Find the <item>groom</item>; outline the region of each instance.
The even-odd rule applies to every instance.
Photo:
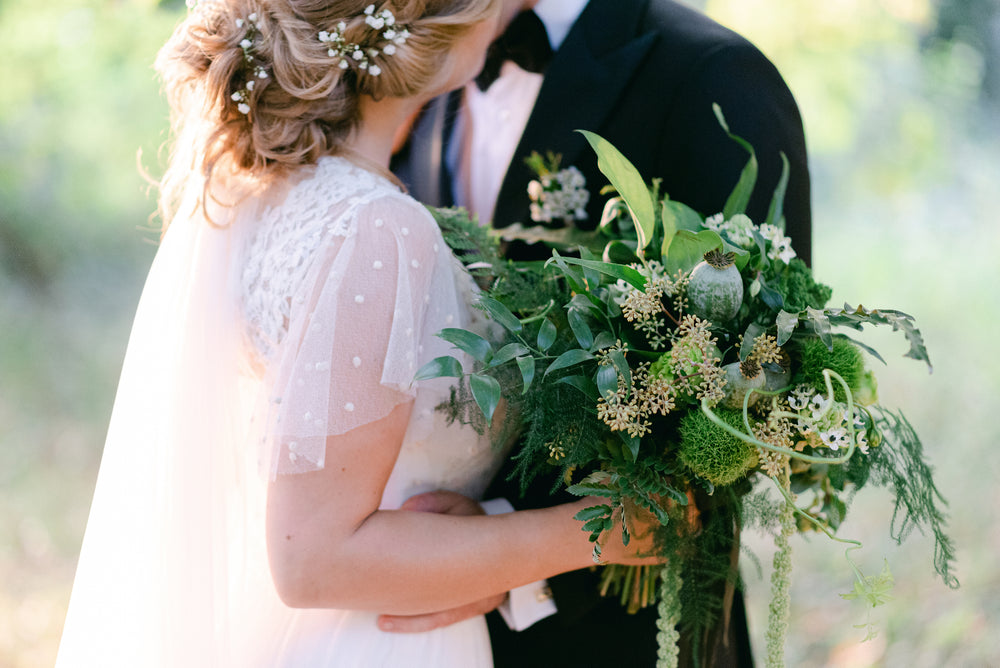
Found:
[[[518,222],[531,225],[527,184],[534,176],[523,160],[534,151],[560,153],[563,167],[576,166],[583,174],[591,194],[587,210],[590,227],[600,219],[603,198],[597,193],[606,182],[578,129],[592,130],[617,146],[646,179],[662,178],[661,191],[709,216],[721,210],[749,155],[723,132],[711,109],[718,102],[733,133],[752,143],[760,165],[759,181],[746,213],[755,221],[762,222],[781,172],[781,151],[789,158],[790,174],[784,204],[786,230],[799,256],[809,262],[811,241],[809,181],[802,124],[794,99],[774,66],[746,40],[674,0],[504,0],[506,32],[496,43],[482,75],[461,92],[433,100],[416,123],[393,168],[418,200],[434,205],[463,205],[497,228]],[[512,631],[495,613],[489,616],[496,666],[653,665],[656,655],[655,608],[629,616],[616,600],[597,597],[594,573],[583,571],[553,578],[549,583],[554,601],[546,600],[548,589],[536,589],[542,612],[528,611],[529,620],[557,610],[524,630]],[[731,633],[716,642],[714,666],[752,666],[742,601],[737,595],[728,627]],[[519,500],[517,491],[505,485],[503,471],[490,491],[525,507],[552,504],[545,482]],[[397,630],[416,630],[423,623],[450,623],[483,610],[470,607],[463,611],[420,620],[393,619]],[[515,244],[507,252],[518,258],[547,258],[550,250]]]

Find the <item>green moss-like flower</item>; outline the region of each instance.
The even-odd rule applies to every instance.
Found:
[[[798,371],[798,382],[810,385],[818,392],[827,393],[823,375],[824,369],[829,369],[842,377],[851,390],[852,394],[857,394],[862,386],[865,376],[864,362],[860,351],[856,345],[843,338],[834,338],[832,351],[820,339],[810,337],[800,341],[800,367]],[[847,401],[841,385],[834,379],[833,384],[836,401]]]
[[[700,411],[692,411],[681,420],[679,454],[679,459],[696,474],[717,486],[729,485],[742,477],[758,462],[756,448],[720,427]],[[719,410],[715,413],[723,421],[739,430],[743,430],[742,411]]]
[[[778,277],[772,287],[783,296],[784,310],[791,312],[801,311],[809,307],[821,310],[832,297],[832,288],[815,281],[808,266],[800,258],[793,258]]]

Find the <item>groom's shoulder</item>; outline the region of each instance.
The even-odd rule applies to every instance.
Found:
[[[755,48],[745,37],[715,21],[696,8],[675,0],[649,0],[641,22],[641,30],[645,32],[654,32],[658,34],[660,47],[679,52],[698,53],[726,48]]]

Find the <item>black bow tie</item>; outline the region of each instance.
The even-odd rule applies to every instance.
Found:
[[[501,36],[489,48],[483,70],[475,79],[479,88],[485,91],[499,76],[500,70],[504,62],[510,60],[527,72],[542,73],[552,58],[553,52],[544,25],[535,12],[529,10],[520,13]]]

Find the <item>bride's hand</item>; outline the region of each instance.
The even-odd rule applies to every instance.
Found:
[[[377,620],[378,627],[384,631],[400,633],[413,633],[424,632],[454,624],[492,611],[506,600],[507,592],[447,610],[426,614],[409,616],[393,615],[380,615]],[[416,495],[403,503],[400,510],[456,515],[484,515],[485,513],[478,502],[455,492],[441,490]]]
[[[617,508],[613,515],[614,524],[612,529],[602,534],[598,541],[601,549],[600,563],[613,563],[633,565],[663,564],[667,559],[658,553],[656,536],[657,530],[661,528],[659,520],[646,508],[630,503],[626,500],[624,507],[625,523],[628,528],[630,537],[628,546],[623,545],[621,528],[622,520],[622,507]],[[593,505],[607,502],[603,499],[593,498]]]

